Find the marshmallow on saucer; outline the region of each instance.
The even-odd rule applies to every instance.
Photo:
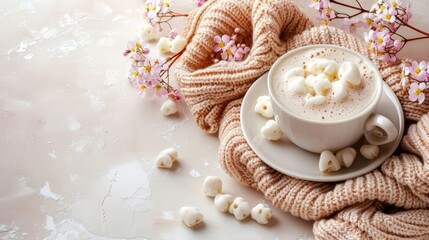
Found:
[[[324,174],[328,174],[331,172],[337,171],[340,170],[341,166],[339,161],[334,154],[330,151],[323,151],[320,156],[319,163],[319,170]]]
[[[337,156],[336,157],[340,163],[341,166],[344,166],[348,168],[351,166],[356,157],[356,151],[354,148],[350,147],[348,147],[337,152],[335,156]]]
[[[379,155],[379,147],[376,145],[366,144],[361,146],[360,151],[361,155],[365,157],[366,159],[371,160],[372,160],[378,157]]]
[[[259,113],[261,115],[266,118],[272,118],[274,115],[271,103],[270,97],[268,96],[260,96],[259,98],[258,96],[257,102],[255,106],[255,112]]]
[[[278,124],[275,120],[268,120],[265,125],[261,128],[261,132],[262,134],[266,139],[276,141],[280,139],[283,134],[283,133]]]

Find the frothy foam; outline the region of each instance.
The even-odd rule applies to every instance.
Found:
[[[277,70],[273,75],[273,81],[274,93],[285,108],[299,116],[307,119],[331,121],[336,120],[345,119],[357,114],[366,108],[373,100],[375,95],[376,85],[375,74],[365,63],[360,57],[337,48],[322,47],[299,51],[284,60],[278,65]],[[347,89],[347,97],[339,102],[334,101],[332,94],[326,99],[326,103],[319,105],[306,104],[306,95],[298,93],[290,87],[294,85],[289,84],[289,78],[285,77],[285,73],[289,70],[297,67],[307,69],[310,61],[315,58],[320,58],[332,60],[340,65],[344,62],[352,62],[357,65],[361,76],[361,84]]]

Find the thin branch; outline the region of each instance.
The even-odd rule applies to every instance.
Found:
[[[339,2],[335,0],[331,0],[331,4],[332,3],[346,7],[361,11],[365,12],[369,12],[369,11],[361,7],[357,7],[347,4]]]

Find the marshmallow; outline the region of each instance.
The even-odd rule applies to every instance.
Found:
[[[257,102],[255,106],[255,111],[264,117],[268,118],[272,118],[274,115],[271,103],[270,97],[268,96],[260,96],[259,98],[258,96]]]
[[[351,166],[356,156],[356,150],[353,148],[349,147],[339,151],[336,153],[336,157],[340,163],[341,166],[344,166],[348,168]]]
[[[270,208],[265,205],[261,203],[257,205],[251,210],[251,215],[252,219],[256,220],[259,224],[267,224],[269,219],[272,217],[272,212]]]
[[[217,194],[214,200],[214,204],[217,209],[222,212],[226,212],[229,211],[230,205],[232,204],[233,200],[233,196],[228,194]]]
[[[179,212],[179,215],[181,219],[184,223],[186,225],[189,227],[193,227],[203,221],[204,217],[202,213],[196,208],[194,207],[189,207],[185,206],[181,208]]]
[[[307,90],[305,86],[305,78],[300,76],[295,76],[288,79],[289,88],[290,88],[292,92],[299,94],[303,94],[307,93]]]
[[[319,75],[317,74],[323,73],[326,75],[329,80],[333,80],[335,77],[337,73],[338,69],[338,65],[335,61],[326,59],[316,58],[314,58],[309,61],[307,68],[307,71],[314,75]]]
[[[177,151],[173,148],[169,148],[164,150],[157,156],[156,163],[157,167],[162,168],[171,168],[176,160],[178,156],[178,155]]]
[[[311,78],[305,83],[309,86],[313,89],[314,89],[316,95],[322,96],[326,96],[329,92],[332,87],[330,81],[325,74],[324,75],[323,73]]]
[[[311,94],[307,94],[305,98],[306,102],[306,104],[311,105],[319,105],[324,104],[327,100],[328,99],[324,96],[320,96],[316,95],[317,96],[312,96]]]
[[[284,79],[289,80],[290,78],[297,77],[303,77],[305,76],[305,72],[303,68],[295,67],[296,68],[292,68],[285,72],[283,76]]]
[[[379,147],[377,145],[373,145],[367,144],[369,145],[362,145],[360,149],[360,152],[362,156],[369,160],[372,160],[378,157],[379,155]]]
[[[204,194],[210,197],[214,197],[220,193],[221,193],[222,189],[222,182],[220,178],[216,176],[209,176],[207,177],[206,177],[203,183],[203,190]]]
[[[242,220],[246,218],[250,215],[251,211],[250,207],[248,203],[244,201],[244,199],[240,197],[236,197],[230,206],[229,209],[229,213],[233,214],[236,219],[238,220]]]
[[[156,162],[157,167],[162,168],[171,168],[173,166],[174,160],[168,155],[161,155],[157,157]]]
[[[319,163],[319,169],[323,174],[327,174],[331,172],[340,170],[341,166],[340,163],[333,153],[329,151],[323,151],[320,156]]]
[[[170,52],[171,45],[170,40],[169,38],[165,37],[161,37],[158,42],[157,45],[157,49],[161,52],[166,54]]]
[[[338,71],[338,77],[340,81],[344,81],[354,86],[359,85],[361,82],[361,76],[358,68],[357,65],[352,62],[345,62],[343,63],[342,63]]]
[[[161,106],[160,110],[162,114],[166,116],[174,114],[177,112],[177,106],[175,102],[172,99],[168,98]]]
[[[346,98],[347,96],[347,86],[346,82],[342,81],[336,81],[332,83],[332,97],[333,101],[338,102],[339,102]]]
[[[283,134],[282,129],[281,131],[280,127],[276,121],[272,120],[268,120],[265,125],[261,128],[261,132],[262,134],[266,139],[276,141],[280,139]]]
[[[164,150],[159,154],[162,155],[166,155],[170,156],[173,160],[177,160],[178,156],[178,153],[176,149],[174,148],[169,148]]]
[[[149,42],[155,39],[156,35],[156,31],[154,27],[152,25],[148,24],[144,24],[142,28],[141,29],[140,33],[140,37],[143,42]]]
[[[178,35],[169,43],[171,44],[170,51],[175,54],[179,53],[180,52],[184,49],[187,44],[187,43],[186,39],[185,39],[179,35]]]

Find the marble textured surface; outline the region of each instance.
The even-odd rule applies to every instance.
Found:
[[[232,239],[312,239],[312,222],[302,220],[273,208],[274,217],[268,226],[261,226],[252,220],[238,221],[231,215],[218,212],[210,199],[202,194],[202,182],[206,176],[215,175],[223,179],[225,193],[243,197],[253,206],[261,202],[267,203],[263,195],[238,183],[224,173],[217,162],[218,137],[203,133],[194,123],[186,106],[181,102],[179,114],[167,118],[158,111],[163,100],[156,98],[142,99],[126,80],[126,63],[121,54],[127,42],[139,31],[140,23],[141,2],[137,0],[120,1],[110,0],[85,0],[65,1],[43,0],[2,1],[0,12],[0,26],[4,34],[0,40],[0,239]],[[188,229],[179,219],[178,210],[185,205],[198,207],[205,216],[205,223],[196,229]],[[179,150],[179,162],[172,170],[156,169],[155,158],[160,151],[173,146]],[[187,12],[196,6],[192,0],[177,0],[176,11]],[[181,28],[184,23],[182,19],[173,23]]]

